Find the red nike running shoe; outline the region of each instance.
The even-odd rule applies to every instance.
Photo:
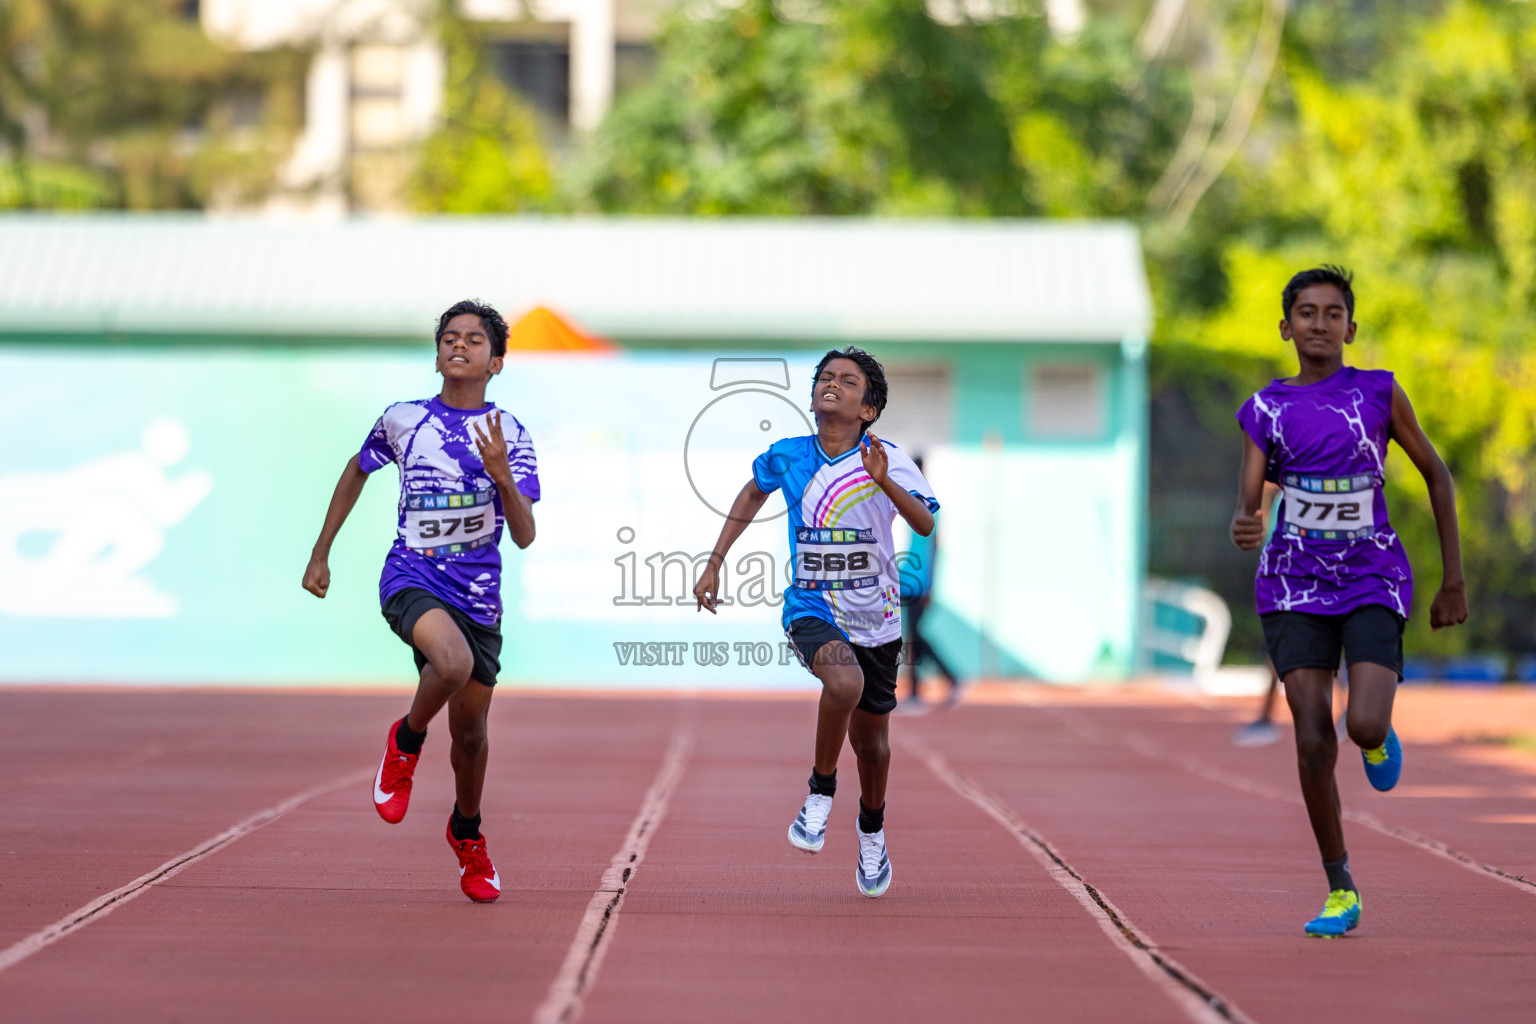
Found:
[[[462,891],[471,900],[477,902],[493,902],[500,896],[499,876],[489,857],[485,838],[458,840],[452,835],[451,818],[446,838],[458,857]]]
[[[412,786],[412,782],[419,755],[402,753],[396,744],[395,737],[402,718],[391,726],[388,733],[386,750],[374,783],[373,792],[373,802],[379,814],[387,823],[399,823],[406,814]]]

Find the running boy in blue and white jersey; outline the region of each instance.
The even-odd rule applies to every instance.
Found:
[[[465,300],[441,314],[436,333],[436,366],[444,385],[438,397],[389,405],[341,474],[303,580],[303,587],[323,599],[329,586],[328,553],[371,473],[391,463],[399,467],[401,484],[396,538],[386,558],[380,582],[381,611],[393,630],[412,648],[420,679],[409,713],[388,728],[386,750],[373,786],[374,806],[385,822],[398,823],[406,813],[415,769],[430,720],[447,705],[457,800],[448,823],[448,841],[458,855],[462,892],[477,903],[499,897],[500,883],[480,830],[480,803],[487,762],[487,714],[500,665],[500,535],[504,523],[518,548],[527,548],[536,533],[531,504],[541,497],[534,450],[526,429],[485,400],[487,384],[502,369],[509,327],[493,308]]]
[[[892,880],[883,827],[889,759],[888,722],[893,709],[901,647],[900,586],[890,525],[899,513],[918,534],[929,535],[939,506],[921,472],[899,448],[867,432],[886,406],[887,388],[882,366],[865,351],[852,347],[824,355],[814,374],[811,409],[819,427],[816,435],[779,440],[753,462],[753,477],[738,495],[695,590],[699,607],[716,612],[719,570],[728,551],[773,492],[782,488],[789,514],[789,543],[795,578],[784,599],[783,625],[802,662],[822,682],[810,792],[789,831],[790,843],[813,854],[821,849],[836,786],[836,765],[846,736],[856,755],[861,789],[856,883],[865,896],[882,896]]]

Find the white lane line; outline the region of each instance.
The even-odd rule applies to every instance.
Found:
[[[11,967],[46,947],[98,920],[222,848],[274,821],[307,802],[348,785],[359,784],[373,775],[373,769],[355,772],[303,792],[256,813],[125,885],[98,898],[0,952],[0,972]]]
[[[939,779],[1010,832],[1056,883],[1072,895],[1114,944],[1193,1021],[1203,1024],[1253,1024],[1252,1020],[1227,999],[1155,945],[1101,891],[1087,882],[1050,844],[1001,801],[952,769],[943,757],[909,740],[901,744],[917,756]]]
[[[574,1024],[582,1013],[584,996],[592,989],[615,930],[626,892],[644,858],[650,841],[661,822],[683,772],[692,742],[690,727],[681,723],[673,736],[660,767],[618,852],[614,855],[588,905],[566,957],[543,1002],[533,1016],[534,1024]]]
[[[1124,746],[1146,757],[1174,765],[1194,775],[1244,792],[1295,805],[1305,805],[1299,793],[1282,790],[1211,765],[1193,756],[1169,753],[1158,744],[1134,733],[1116,735],[1073,721],[1070,717],[1044,705],[1027,704],[1053,715],[1084,738]],[[1342,813],[1344,818],[1406,843],[1470,871],[1502,882],[1524,892],[1536,895],[1536,882],[1521,875],[1514,875],[1477,859],[1441,841],[1414,831],[1390,824],[1370,813],[1345,809]]]

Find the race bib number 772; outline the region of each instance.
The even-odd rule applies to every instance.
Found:
[[[496,522],[491,492],[486,490],[454,494],[426,494],[410,493],[406,494],[403,532],[407,546],[429,556],[453,554],[488,543],[493,539]]]
[[[1348,477],[1318,477],[1287,474],[1281,480],[1283,495],[1283,529],[1286,534],[1306,539],[1353,540],[1368,538],[1374,535],[1374,510],[1376,491],[1374,478],[1368,475]]]

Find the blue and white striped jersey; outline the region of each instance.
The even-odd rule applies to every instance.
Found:
[[[863,468],[860,445],[833,459],[825,453],[814,435],[779,440],[753,462],[754,484],[766,494],[782,489],[788,510],[790,550],[795,579],[785,594],[783,622],[786,629],[795,618],[812,617],[827,621],[839,629],[850,642],[869,648],[900,638],[900,582],[890,527],[898,513],[895,506]],[[922,499],[932,512],[940,508],[930,486],[910,458],[895,445],[884,439],[891,481]]]

